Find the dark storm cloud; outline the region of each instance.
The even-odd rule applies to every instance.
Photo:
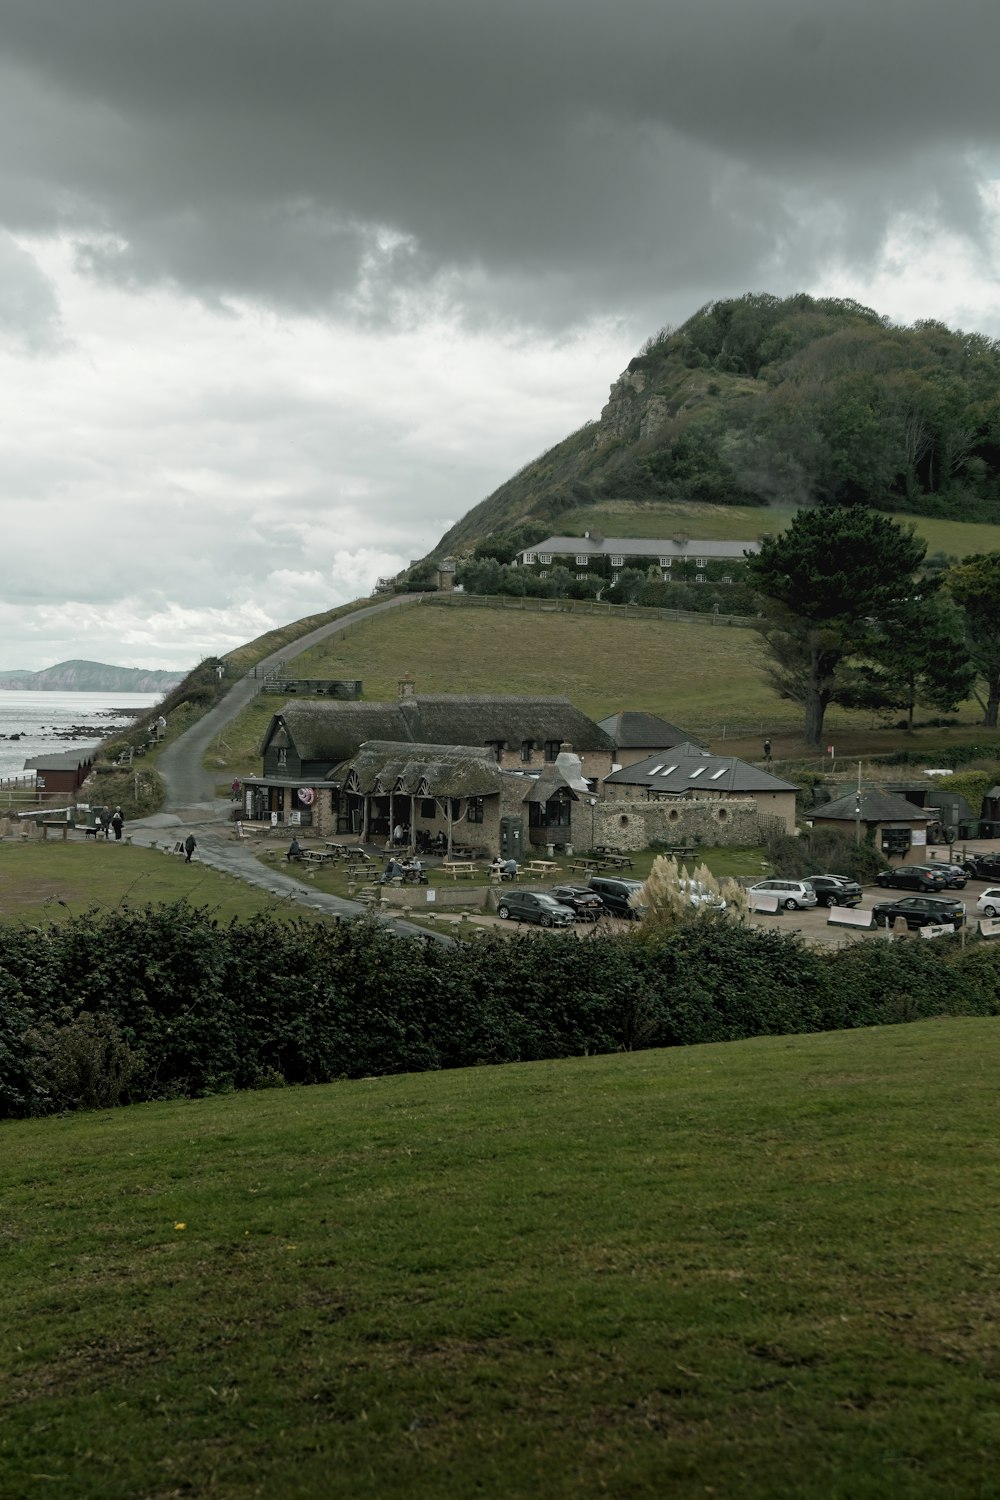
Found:
[[[974,236],[979,224],[975,177],[1000,145],[994,79],[1000,8],[990,0],[638,0],[355,0],[85,0],[0,0],[0,218],[12,232],[63,229],[79,238],[83,261],[98,275],[128,283],[173,280],[208,299],[242,295],[296,308],[351,307],[359,314],[401,314],[409,294],[433,288],[468,305],[560,321],[678,293],[803,281],[831,251],[863,261],[877,252],[890,217],[900,209]]]

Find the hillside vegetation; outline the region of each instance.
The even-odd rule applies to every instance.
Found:
[[[460,520],[434,549],[434,556],[467,551],[480,540],[528,525],[545,533],[600,525],[628,503],[637,527],[607,527],[609,534],[670,534],[669,521],[680,505],[794,509],[810,503],[866,503],[895,512],[990,523],[1000,522],[1000,347],[982,334],[953,331],[932,320],[901,328],[854,301],[750,295],[707,305],[677,330],[665,329],[651,338],[615,383],[599,421],[588,424],[533,461]],[[695,515],[688,534],[703,533]],[[757,531],[773,529],[762,514]]]
[[[2,1285],[0,1469],[9,1496],[112,1500],[191,1494],[211,1500],[342,1494],[356,1500],[436,1500],[442,1497],[717,1496],[924,1500],[990,1494],[995,1487],[995,1346],[998,1210],[994,1072],[997,1020],[949,1020],[902,1027],[359,1081],[6,1124],[1,1167],[7,1251]]]

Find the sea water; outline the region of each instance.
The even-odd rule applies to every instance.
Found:
[[[107,735],[127,726],[133,721],[136,711],[149,708],[161,700],[161,693],[6,690],[0,689],[0,781],[28,775],[24,768],[25,760],[42,754],[67,752],[93,748]]]

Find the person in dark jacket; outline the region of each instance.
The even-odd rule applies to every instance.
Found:
[[[124,818],[121,807],[117,806],[111,818],[111,826],[113,830],[116,841],[121,841],[124,823]]]
[[[197,846],[196,838],[190,832],[184,842],[185,856],[185,862],[190,863],[192,858],[192,854]]]

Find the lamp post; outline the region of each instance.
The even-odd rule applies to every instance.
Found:
[[[861,782],[861,763],[859,760],[858,765],[858,783],[856,792],[855,813],[856,844],[860,845],[861,839],[861,819],[862,805]]]

